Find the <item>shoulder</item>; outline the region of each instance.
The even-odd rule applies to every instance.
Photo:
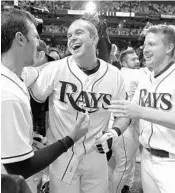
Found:
[[[10,110],[14,109],[18,109],[20,107],[24,107],[29,105],[29,101],[24,100],[23,96],[19,96],[19,95],[13,92],[7,91],[3,92],[5,91],[2,91],[1,96],[1,103],[3,110],[12,109]]]
[[[7,88],[4,84],[1,89],[1,102],[8,101],[20,101],[21,97],[22,97],[24,96],[20,96],[17,89],[19,87],[14,87],[16,86],[15,84],[13,88],[11,85],[7,85],[9,86]]]
[[[20,99],[12,93],[10,92],[3,92],[2,90],[1,97],[1,103],[5,103],[7,101],[20,101]]]
[[[4,110],[8,109],[8,108],[12,110],[12,109],[16,109],[16,110],[20,108],[30,109],[29,96],[28,94],[23,92],[23,90],[18,87],[15,88],[15,86],[12,90],[12,87],[6,87],[3,86],[2,90],[1,88],[1,104]]]
[[[28,87],[33,84],[38,77],[39,76],[39,72],[36,67],[24,67],[22,73],[21,77],[23,80],[26,86]]]
[[[61,69],[62,68],[66,65],[67,65],[67,63],[68,57],[66,57],[60,60],[56,60],[51,62],[46,63],[43,65],[35,68],[40,71],[38,72],[40,72],[46,69],[49,70],[49,69],[52,70],[56,71]]]
[[[107,69],[108,71],[108,73],[115,73],[113,74],[119,73],[120,74],[121,73],[119,69],[111,64],[101,59],[99,59],[100,63],[100,65]]]

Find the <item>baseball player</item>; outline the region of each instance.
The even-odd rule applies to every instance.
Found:
[[[33,15],[26,11],[15,9],[10,9],[10,10],[3,12],[1,19],[1,39],[2,43],[1,52],[2,57],[1,60],[2,63],[1,68],[1,81],[2,85],[1,94],[1,162],[3,165],[4,173],[17,174],[21,175],[26,179],[31,182],[29,177],[42,170],[46,167],[69,148],[83,136],[87,133],[89,121],[88,114],[81,116],[79,120],[74,122],[72,126],[73,128],[63,139],[57,140],[51,145],[37,151],[33,152],[32,146],[33,138],[33,129],[31,111],[29,99],[29,94],[26,86],[21,79],[21,74],[24,66],[28,66],[33,64],[33,57],[37,49],[39,37],[36,28],[36,21]]]
[[[132,186],[134,178],[135,162],[135,156],[134,156],[138,147],[139,142],[138,142],[136,134],[136,129],[132,127],[134,127],[138,126],[132,123],[128,129],[124,132],[114,144],[112,148],[114,155],[116,166],[115,164],[115,169],[113,175],[113,179],[114,193],[121,193],[129,191],[129,190]],[[124,51],[123,51],[120,56],[120,62],[122,67],[121,70],[123,76],[125,80],[125,84],[127,96],[128,100],[132,100],[133,97],[139,81],[139,78],[141,78],[140,74],[139,65],[140,65],[138,57],[133,49],[128,49]]]
[[[175,164],[175,92],[175,88],[174,84],[175,78],[175,65],[173,56],[175,48],[175,31],[171,26],[165,25],[156,25],[148,28],[146,34],[143,53],[146,61],[146,65],[154,70],[150,79],[140,84],[138,89],[136,92],[132,102],[126,101],[112,101],[109,110],[113,112],[115,116],[122,117],[136,118],[140,120],[140,135],[139,140],[143,147],[141,165],[142,182],[144,193],[148,193],[152,192],[157,193],[174,193]]]
[[[88,110],[90,117],[90,124],[88,134],[77,142],[74,147],[64,154],[50,166],[50,192],[53,193],[63,192],[68,193],[70,192],[75,193],[106,193],[108,185],[107,164],[106,154],[100,154],[94,150],[94,146],[95,138],[102,134],[101,132],[107,128],[110,116],[110,112],[107,112],[106,106],[110,104],[110,99],[121,99],[125,98],[124,81],[118,69],[96,57],[96,47],[98,40],[98,35],[97,30],[93,24],[85,20],[80,19],[73,22],[68,29],[68,48],[72,55],[63,59],[50,63],[53,65],[48,65],[40,71],[38,79],[35,82],[31,87],[31,93],[35,100],[42,102],[50,95],[49,100],[49,119],[50,127],[47,135],[49,143],[52,143],[71,132],[73,124],[79,116],[80,111]],[[125,126],[125,118],[117,121],[121,128]],[[113,134],[109,132],[110,136]]]
[[[129,190],[132,186],[134,179],[135,162],[135,158],[136,152],[139,146],[138,133],[139,135],[138,125],[138,121],[132,121],[128,129],[124,132],[114,144],[112,149],[113,149],[115,161],[116,162],[115,169],[113,174],[113,178],[114,182],[113,181],[114,189],[114,193],[119,192],[117,193],[123,192],[121,193],[129,192]],[[140,63],[137,55],[133,49],[129,48],[121,53],[120,57],[120,61],[122,68],[121,67],[121,72],[125,80],[125,84],[127,96],[127,100],[131,101],[137,88],[140,81],[145,81],[145,79],[149,78],[150,72],[145,68],[144,70],[143,68],[139,69]],[[112,125],[112,123],[109,124]]]

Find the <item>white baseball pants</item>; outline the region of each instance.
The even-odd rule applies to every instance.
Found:
[[[72,184],[70,185],[66,183],[61,181],[52,173],[50,173],[50,193],[101,193],[107,193],[108,189],[108,172],[106,154],[102,154],[98,153],[94,150],[84,156],[83,157],[80,161],[77,169],[73,177]]]
[[[142,182],[144,193],[174,193],[175,191],[175,157],[173,158],[166,158],[158,157],[151,155],[144,147],[142,153],[141,170]]]
[[[124,134],[120,136],[114,144],[112,149],[113,149],[114,156],[115,160],[116,163],[115,168],[113,175],[113,185],[114,193],[121,193],[121,191],[124,185],[130,186],[131,188],[134,180],[135,163],[137,148],[138,150],[139,145],[138,136],[136,139],[133,135],[133,128],[128,128],[124,133]]]

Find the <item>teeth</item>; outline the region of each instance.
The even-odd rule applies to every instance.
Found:
[[[81,45],[77,44],[75,45],[74,45],[71,47],[75,50],[81,47]]]

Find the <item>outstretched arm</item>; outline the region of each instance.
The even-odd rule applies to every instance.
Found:
[[[111,105],[109,107],[109,111],[114,113],[115,116],[119,117],[128,118],[132,118],[143,119],[150,122],[161,125],[168,128],[173,129],[175,130],[175,112],[163,111],[148,107],[143,107],[137,104],[135,104],[129,101],[121,100],[115,101],[111,101]]]
[[[33,156],[28,159],[22,161],[4,164],[4,166],[8,173],[13,174],[17,174],[21,175],[25,178],[27,178],[33,175],[47,167],[63,153],[67,151],[69,148],[73,146],[74,142],[76,142],[88,132],[89,120],[89,116],[86,112],[86,114],[81,116],[74,127],[73,131],[67,136],[61,140],[59,140],[56,142],[44,148],[34,152],[34,156]]]

